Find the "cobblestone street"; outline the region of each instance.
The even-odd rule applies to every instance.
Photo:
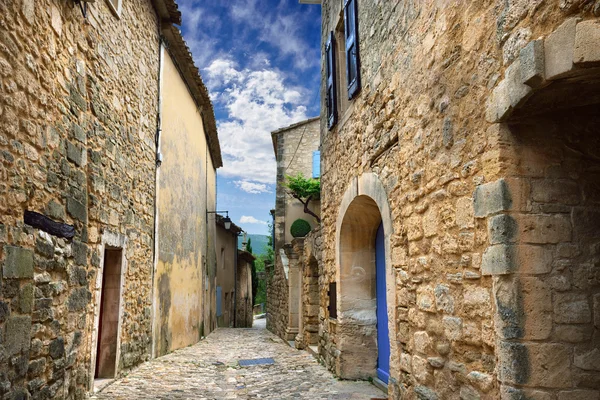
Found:
[[[219,329],[197,344],[145,363],[130,372],[128,376],[111,384],[91,398],[96,399],[290,399],[382,399],[386,396],[371,384],[364,382],[339,381],[307,352],[293,349],[282,340],[264,329],[264,320],[256,320],[254,329]],[[274,358],[274,365],[238,366],[238,360],[264,358]]]

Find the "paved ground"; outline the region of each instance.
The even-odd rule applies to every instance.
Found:
[[[386,398],[383,393],[367,382],[338,381],[307,352],[295,350],[264,328],[264,320],[256,320],[254,329],[219,329],[197,344],[145,363],[134,370],[126,377],[116,381],[91,398],[96,399],[125,399],[129,400],[146,399],[359,399]],[[274,364],[243,367],[238,366],[238,359],[274,358]]]

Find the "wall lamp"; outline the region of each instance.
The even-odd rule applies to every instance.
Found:
[[[228,215],[228,211],[222,211],[216,210],[218,211],[207,211],[207,215],[210,214],[215,213],[213,214],[220,213],[225,213],[226,215],[223,219],[224,226],[226,230],[229,230],[231,226],[231,220]]]

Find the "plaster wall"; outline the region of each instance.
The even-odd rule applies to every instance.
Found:
[[[216,270],[216,284],[221,287],[222,293],[221,303],[223,316],[217,318],[219,327],[233,327],[233,318],[235,287],[235,258],[237,250],[236,245],[237,240],[236,235],[229,231],[218,225],[216,231],[217,235],[216,248],[217,257]]]
[[[205,262],[214,260],[214,229],[207,234],[208,227],[214,224],[214,219],[208,222],[206,211],[215,205],[215,171],[208,151],[202,116],[168,51],[164,51],[163,82],[161,89],[162,101],[162,127],[160,146],[163,159],[159,172],[158,187],[158,261],[154,279],[157,308],[154,323],[156,356],[161,355],[197,342],[206,333],[216,310],[209,297],[214,285],[207,285],[214,276],[214,265],[207,270]]]

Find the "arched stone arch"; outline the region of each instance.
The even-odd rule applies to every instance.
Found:
[[[600,94],[600,21],[570,18],[546,37],[530,42],[506,70],[504,79],[498,84],[488,102],[487,119],[494,124],[488,132],[493,139],[502,143],[498,155],[504,176],[499,180],[480,185],[474,193],[475,217],[487,219],[489,245],[482,256],[481,274],[493,276],[498,365],[497,369],[503,395],[514,397],[537,397],[532,393],[563,393],[567,396],[576,388],[579,396],[590,397],[597,393],[586,377],[597,376],[600,353],[591,333],[597,326],[592,320],[600,309],[591,305],[600,295],[600,284],[590,284],[600,272],[600,196],[595,189],[600,179],[600,141],[598,137]]]
[[[388,322],[390,342],[390,379],[397,379],[396,362],[397,347],[396,338],[395,287],[395,278],[392,267],[392,254],[390,240],[394,233],[391,213],[386,191],[378,176],[373,173],[365,173],[352,179],[341,201],[336,224],[336,271],[338,307],[338,324],[337,337],[340,354],[337,361],[336,372],[344,379],[368,379],[376,376],[377,356],[375,293],[374,281],[375,277],[375,236],[380,223],[383,224],[385,240],[386,291]]]

